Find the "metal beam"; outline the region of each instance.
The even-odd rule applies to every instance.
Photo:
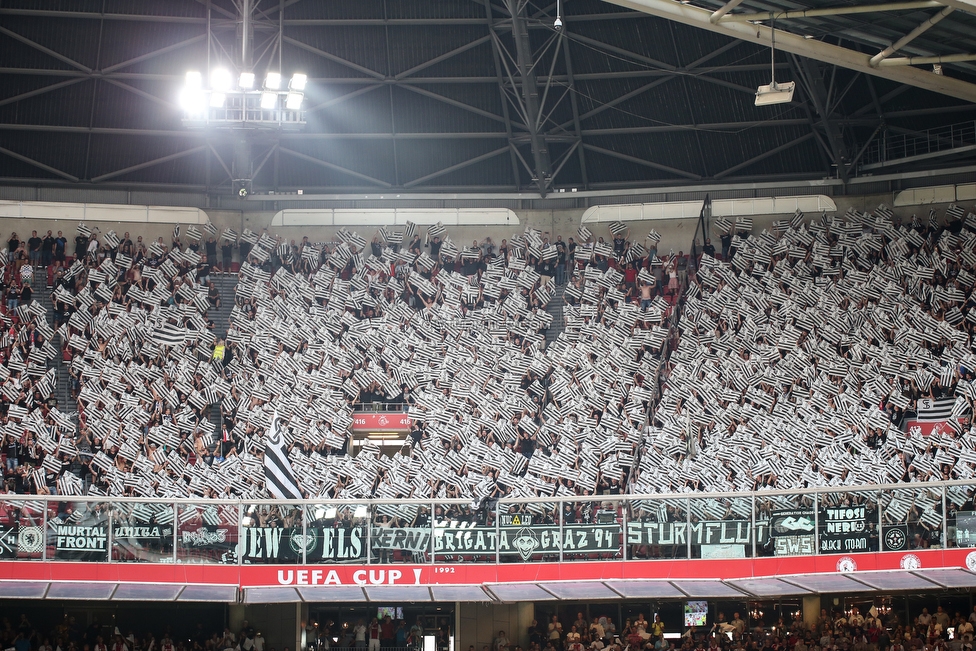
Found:
[[[814,138],[814,133],[809,133],[805,135],[765,152],[716,174],[713,178],[717,180],[767,158],[771,157]]]
[[[524,3],[520,0],[506,0],[507,6],[512,18],[512,32],[515,43],[517,65],[522,87],[522,97],[533,159],[533,170],[536,186],[542,198],[546,196],[551,178],[551,163],[547,146],[539,131],[540,102],[536,76],[534,68],[536,63],[528,33],[526,11],[528,3]]]
[[[923,56],[913,57],[885,58],[879,62],[879,66],[900,66],[927,65],[959,62],[976,61],[976,54],[970,53],[962,53],[940,56]]]
[[[843,137],[836,129],[830,118],[827,106],[827,98],[829,94],[824,84],[819,63],[811,59],[801,58],[791,55],[796,69],[800,74],[808,95],[819,117],[826,136],[830,153],[839,176],[845,183],[849,180],[848,169],[848,156]]]
[[[881,61],[900,49],[928,30],[954,11],[954,7],[945,7],[939,12],[930,17],[900,39],[871,58],[869,62],[871,66],[877,67]]]
[[[513,176],[513,181],[517,188],[521,189],[521,176],[518,165],[519,155],[517,149],[512,142],[513,134],[512,122],[510,114],[508,94],[505,87],[501,56],[502,56],[500,40],[495,30],[495,19],[490,0],[483,0],[488,24],[488,35],[491,39],[493,61],[496,75],[495,80],[498,89],[507,137],[509,142],[509,155]]]
[[[712,14],[709,19],[711,23],[716,23],[720,20],[733,9],[737,7],[744,0],[729,0],[726,4],[721,7]]]
[[[701,176],[693,173],[643,159],[593,145],[584,143],[583,145],[586,149],[625,161],[666,172],[673,175],[695,180],[702,180]]]
[[[307,162],[335,171],[339,172],[381,187],[388,188],[393,187],[392,184],[349,169],[293,150],[283,147],[279,147],[278,151]]]
[[[91,73],[92,69],[72,59],[19,34],[4,27],[0,26],[0,34],[3,34],[41,52],[86,73]]]
[[[976,102],[976,84],[945,76],[936,75],[910,66],[876,67],[870,66],[870,56],[845,48],[780,30],[776,35],[776,46],[781,50],[880,77],[971,102]],[[763,47],[769,47],[771,40],[771,29],[767,26],[720,21],[717,25],[709,21],[710,11],[688,4],[683,4],[669,0],[604,0],[613,4],[642,11],[651,15],[751,42]]]
[[[188,150],[172,154],[131,166],[105,174],[90,179],[92,183],[97,183],[101,181],[157,165],[175,160],[207,150],[207,145],[202,145]]]
[[[405,183],[404,188],[416,186],[434,178],[447,174],[484,161],[505,153],[509,150],[509,145],[467,160]]]
[[[581,122],[578,105],[572,61],[569,49],[569,39],[565,37],[562,41],[563,56],[567,74],[573,120],[573,131],[580,144],[582,141],[582,135]],[[587,189],[589,185],[586,164],[585,151],[583,147],[577,146],[575,149],[578,155],[581,174],[581,179],[583,183],[583,188]],[[563,29],[568,31],[568,25],[564,25]]]
[[[329,108],[338,104],[369,92],[376,89],[384,87],[380,84],[367,86],[323,102],[306,110],[306,114]]]
[[[166,15],[115,13],[102,13],[79,11],[51,10],[21,9],[15,8],[0,8],[0,15],[46,18],[89,19],[101,19],[115,21],[191,24],[206,24],[206,17],[201,17]]]
[[[489,34],[431,59],[415,66],[394,76],[394,79],[399,80],[403,79],[443,61],[447,60],[490,41],[492,37]]]
[[[45,164],[23,155],[22,155],[0,146],[0,153],[43,170],[70,181],[78,182],[79,178]]]
[[[769,12],[740,13],[724,15],[720,18],[721,22],[751,22],[775,20],[779,21],[783,20],[855,14],[874,13],[893,11],[911,11],[922,9],[943,7],[945,3],[941,3],[934,0],[917,0],[906,2],[873,4],[833,7],[828,8]]]
[[[109,77],[103,77],[104,81],[110,84],[125,90],[131,93],[175,111],[181,110],[177,105],[152,94]]]
[[[888,160],[876,163],[873,163],[862,166],[861,170],[867,171],[928,160],[947,157],[952,155],[976,152],[976,145],[969,145],[962,147],[948,149],[905,157],[904,158]]]
[[[282,36],[283,41],[328,60],[361,73],[380,80],[385,80],[386,76],[383,74],[360,65],[333,54],[324,51],[289,36]]]
[[[201,34],[182,41],[138,56],[131,59],[114,64],[103,69],[99,72],[104,75],[152,58],[177,50],[207,39],[208,34]]]
[[[46,93],[87,80],[89,77],[79,77],[60,82],[29,91],[10,97],[0,100],[0,106],[14,103],[42,94]]]
[[[505,123],[505,118],[490,112],[427,90],[410,85],[403,85],[402,88],[447,104],[499,122]],[[525,126],[519,124],[518,126]]]
[[[976,0],[939,0],[940,4],[946,5],[965,12],[976,15]]]

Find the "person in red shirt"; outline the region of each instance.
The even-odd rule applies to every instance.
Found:
[[[381,647],[380,638],[381,628],[377,618],[373,617],[367,630],[368,640],[368,651],[380,651]]]
[[[384,649],[390,648],[394,646],[395,630],[393,622],[391,617],[387,614],[384,618],[380,626],[380,637],[381,647]]]

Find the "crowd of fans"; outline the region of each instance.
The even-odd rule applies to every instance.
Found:
[[[972,478],[976,458],[970,429],[954,420],[970,413],[973,396],[972,307],[976,237],[954,208],[944,222],[898,224],[884,206],[874,213],[811,220],[800,215],[756,236],[722,221],[722,255],[707,242],[700,262],[681,253],[659,256],[656,232],[637,242],[622,224],[611,225],[612,242],[579,229],[579,243],[530,229],[496,246],[490,239],[458,247],[439,224],[422,236],[413,225],[367,239],[342,230],[333,243],[288,242],[265,233],[177,229],[170,245],[79,228],[72,261],[63,234],[8,241],[1,390],[5,489],[17,493],[167,497],[268,497],[262,471],[265,436],[275,412],[283,420],[288,458],[303,495],[310,498],[466,498],[478,504],[495,498],[701,491],[731,491]],[[346,446],[354,409],[375,400],[405,403],[415,426],[402,453],[387,457],[369,443],[354,458]],[[896,427],[918,398],[954,396],[952,429],[924,438]],[[223,300],[210,278],[213,268],[229,271],[236,247],[242,260],[225,339],[207,314]],[[884,508],[927,522],[941,520],[941,503],[920,493],[906,502],[893,493]],[[53,363],[59,357],[70,378],[72,404],[57,404]],[[561,291],[565,328],[546,343],[552,317],[545,307]],[[748,517],[743,504],[719,503],[694,518]],[[31,298],[46,270],[54,314]],[[950,494],[956,508],[969,496],[962,490]]]
[[[238,632],[226,627],[221,630],[205,630],[203,623],[197,623],[195,627],[184,624],[177,628],[171,623],[133,628],[125,625],[101,623],[96,616],[86,627],[73,615],[65,615],[63,620],[49,630],[38,630],[24,613],[15,623],[8,615],[0,619],[0,646],[17,651],[276,651],[276,647],[268,642],[260,631],[245,621]],[[282,645],[282,651],[289,651],[289,645]]]

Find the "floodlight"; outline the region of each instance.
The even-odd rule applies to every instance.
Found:
[[[179,97],[179,103],[186,113],[191,114],[196,114],[204,112],[207,104],[206,94],[201,89],[189,87],[182,90]]]
[[[225,68],[217,68],[212,71],[210,80],[212,89],[219,92],[225,92],[231,89],[232,83],[232,76],[229,70]]]
[[[792,100],[795,88],[795,82],[786,82],[778,85],[775,79],[775,27],[771,24],[771,84],[762,86],[757,89],[755,103],[756,106],[764,106],[788,103]]]
[[[262,109],[268,110],[276,108],[277,102],[277,93],[273,92],[269,92],[265,91],[261,95],[260,105]]]
[[[268,90],[279,90],[281,86],[281,75],[276,72],[269,72],[266,77],[264,84],[264,88]]]
[[[301,107],[303,99],[303,94],[295,92],[289,92],[286,97],[285,105],[288,110],[299,110]]]
[[[187,89],[198,89],[202,88],[202,74],[198,71],[188,71],[186,74],[185,82]]]
[[[255,80],[255,76],[253,72],[244,72],[240,74],[239,83],[239,87],[244,90],[251,90],[254,86]]]
[[[289,85],[289,90],[294,91],[300,92],[304,91],[306,86],[307,80],[307,75],[301,73],[297,73],[292,76]]]
[[[755,106],[763,106],[788,103],[792,100],[795,88],[795,82],[787,82],[779,84],[774,82],[769,85],[764,85],[759,87],[756,94]]]
[[[212,92],[210,96],[210,107],[215,108],[222,108],[225,103],[226,97],[225,93],[219,92]]]

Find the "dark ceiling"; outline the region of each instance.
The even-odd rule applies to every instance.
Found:
[[[223,65],[238,69],[241,6],[233,0],[1,0],[0,5],[0,183],[182,188],[229,194],[233,179],[252,177],[253,192],[500,191],[638,187],[721,181],[816,179],[958,165],[976,159],[976,105],[895,82],[785,53],[776,53],[776,80],[796,80],[798,89],[791,104],[755,108],[755,88],[770,81],[769,48],[593,0],[562,1],[563,30],[554,30],[555,4],[509,0],[262,0],[253,10],[254,71],[281,67],[283,75],[306,72],[305,127],[297,131],[253,132],[185,128],[177,99],[186,70]],[[939,10],[922,9],[781,21],[775,27],[873,55]],[[976,52],[976,16],[958,10],[913,42],[902,54]],[[763,11],[846,5],[838,3],[747,0],[734,11]],[[976,82],[976,63],[945,64],[945,74]],[[718,8],[721,3],[695,0],[698,7]]]

